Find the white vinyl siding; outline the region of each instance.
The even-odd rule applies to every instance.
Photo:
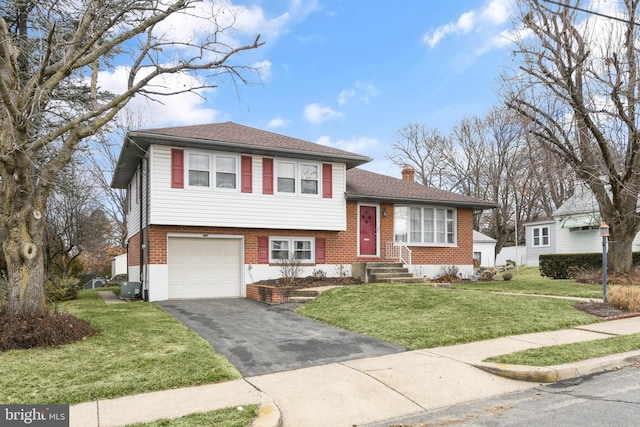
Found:
[[[448,208],[425,207],[409,206],[396,206],[394,209],[394,240],[398,242],[405,242],[412,245],[438,246],[457,245],[456,218],[456,210]]]
[[[238,186],[234,190],[202,187],[171,188],[171,147],[152,145],[149,152],[151,157],[151,204],[150,217],[153,224],[259,228],[342,231],[346,229],[346,166],[341,163],[332,163],[332,198],[324,198],[319,195],[288,193],[262,194],[263,179],[262,156],[252,156],[252,193],[241,193]],[[276,187],[276,167],[279,162],[291,163],[295,160],[274,157],[274,187]],[[294,162],[298,165],[314,163],[299,159]],[[223,155],[239,158],[239,153],[219,153]],[[240,174],[238,160],[236,172],[236,180]],[[187,155],[185,151],[185,169],[187,169]],[[323,178],[320,175],[318,182],[319,188]],[[321,163],[318,163],[318,172],[322,170]]]

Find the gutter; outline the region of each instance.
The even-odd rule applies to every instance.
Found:
[[[363,195],[345,194],[345,198],[348,200],[361,200],[385,202],[395,204],[406,204],[438,206],[457,207],[463,207],[477,209],[490,209],[497,208],[498,204],[487,202],[470,202],[458,201],[436,200],[420,199],[402,198],[390,196],[373,196]]]

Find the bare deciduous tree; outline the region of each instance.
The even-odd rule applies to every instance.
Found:
[[[524,119],[529,132],[548,150],[560,159],[592,190],[598,203],[602,219],[611,226],[610,262],[613,270],[623,272],[630,271],[632,242],[640,228],[640,214],[638,210],[638,195],[640,191],[640,117],[638,113],[640,88],[639,71],[640,28],[637,24],[639,0],[625,0],[611,4],[610,13],[620,19],[614,19],[586,14],[574,8],[576,2],[543,2],[535,0],[519,0],[520,12],[518,24],[523,25],[514,55],[519,68],[514,74],[504,78],[506,104]]]
[[[245,82],[244,71],[256,71],[233,62],[240,52],[258,48],[261,44],[257,35],[251,43],[239,45],[226,35],[234,27],[233,12],[221,4],[188,0],[83,0],[64,2],[53,0],[23,1],[0,3],[0,176],[2,180],[2,221],[8,235],[3,245],[10,285],[8,315],[36,315],[46,312],[43,253],[44,217],[48,197],[59,173],[70,160],[82,140],[96,133],[116,116],[134,96],[157,97],[174,93],[194,92],[200,89],[215,87],[219,78],[225,76]],[[111,69],[116,61],[126,72],[124,88],[116,93],[106,93],[100,90],[99,74]],[[176,18],[187,19],[192,28],[207,28],[207,34],[176,34],[171,20]],[[179,74],[192,77],[187,85],[171,90],[163,86],[162,77]]]

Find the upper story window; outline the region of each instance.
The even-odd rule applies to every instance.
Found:
[[[301,192],[305,194],[318,194],[318,182],[319,176],[318,169],[319,169],[318,165],[312,164],[301,164]]]
[[[190,186],[209,187],[210,183],[210,160],[209,155],[193,153],[189,153],[189,158],[188,173],[189,177],[188,181]]]
[[[550,226],[540,226],[538,227],[532,227],[532,247],[541,247],[550,246]]]
[[[277,162],[277,191],[284,193],[296,193],[296,188],[295,184],[296,182],[296,163],[292,162]]]
[[[238,161],[236,157],[227,155],[208,154],[195,152],[188,153],[188,182],[190,187],[211,187],[211,180],[212,174],[215,178],[214,184],[216,188],[227,189],[236,189],[238,184],[238,175],[237,171],[238,167]]]
[[[276,172],[277,192],[282,193],[297,193],[315,195],[319,195],[320,168],[320,164],[289,161],[276,161]]]
[[[236,160],[234,157],[216,156],[216,188],[225,188],[236,189]]]
[[[447,208],[402,206],[394,207],[394,241],[403,242],[414,245],[454,245],[457,243],[456,220],[456,210]]]

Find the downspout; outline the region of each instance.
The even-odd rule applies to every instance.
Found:
[[[139,281],[141,284],[142,289],[144,288],[144,253],[145,247],[143,227],[143,193],[142,195],[143,184],[142,180],[143,168],[142,167],[144,160],[143,158],[139,167],[139,188],[140,200],[139,223],[139,231],[140,235],[139,244],[139,256],[140,262],[139,277]],[[141,292],[144,294],[144,291]]]
[[[150,222],[150,170],[148,157],[145,157],[143,161],[145,168],[144,168],[146,179],[146,187],[144,197],[141,197],[141,200],[146,198],[146,226],[147,230],[146,237],[146,266],[145,277],[146,283],[143,283],[143,298],[148,302],[148,279],[149,273],[150,251],[150,229],[149,231]]]

